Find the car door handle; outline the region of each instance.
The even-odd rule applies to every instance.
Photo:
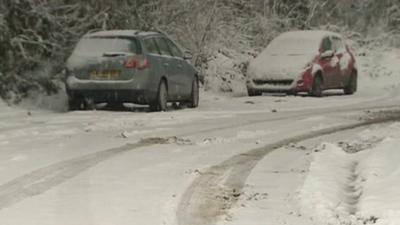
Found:
[[[163,64],[165,67],[169,67],[171,65],[169,63],[165,63]]]
[[[180,68],[182,68],[184,66],[181,64],[176,65]]]

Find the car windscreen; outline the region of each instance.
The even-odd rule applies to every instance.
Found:
[[[291,38],[285,37],[287,38],[280,38],[273,40],[267,48],[263,53],[263,54],[272,55],[297,55],[310,54],[314,54],[318,52],[320,43],[319,39],[313,38],[303,38],[289,37]]]
[[[140,54],[140,50],[136,39],[131,37],[86,37],[81,39],[74,50],[73,55],[88,56],[102,56],[106,53],[113,52],[117,52],[131,54]]]

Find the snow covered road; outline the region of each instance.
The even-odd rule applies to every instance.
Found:
[[[275,96],[232,98],[203,93],[200,109],[175,110],[164,113],[147,113],[139,108],[138,112],[124,111],[96,111],[60,113],[24,107],[9,107],[0,102],[0,224],[11,225],[51,225],[58,224],[67,225],[166,224],[170,225],[225,224],[267,224],[307,224],[326,218],[335,218],[326,206],[335,203],[336,195],[326,197],[327,201],[317,202],[318,197],[303,198],[311,195],[318,188],[337,191],[326,185],[333,180],[317,185],[312,180],[319,175],[329,174],[329,159],[335,158],[326,149],[315,151],[325,142],[337,143],[341,140],[357,139],[357,132],[371,128],[358,126],[376,111],[397,109],[400,98],[395,88],[370,87],[377,84],[368,79],[355,96],[346,96],[333,92],[322,98]],[[367,164],[355,156],[357,164],[346,163],[344,172],[358,174],[358,170]],[[354,219],[365,218],[372,206],[365,203],[365,210],[360,212],[358,205],[351,214],[360,214]],[[353,221],[343,210],[336,222]],[[378,134],[388,130],[398,133],[398,129],[379,129],[379,125],[376,129]],[[331,167],[340,166],[343,160],[339,157]],[[317,157],[314,152],[326,152],[325,156]],[[358,191],[356,187],[348,186],[348,190]],[[369,193],[376,193],[372,184]],[[318,209],[305,207],[317,205]],[[366,197],[365,202],[372,201]]]
[[[4,224],[54,224],[60,221],[64,224],[144,224],[211,224],[217,220],[219,215],[205,215],[207,222],[196,223],[191,216],[181,209],[184,196],[192,182],[208,171],[209,167],[219,164],[230,158],[234,159],[253,149],[288,138],[333,127],[356,123],[365,110],[377,108],[395,106],[395,99],[389,95],[361,97],[357,96],[334,96],[325,98],[325,104],[315,107],[320,99],[297,97],[271,97],[228,99],[222,97],[208,96],[199,110],[186,110],[163,113],[145,113],[96,111],[90,112],[56,113],[33,111],[28,115],[25,110],[5,107],[5,112],[0,115],[3,119],[0,138],[1,152],[0,220]],[[228,172],[226,180],[231,176],[236,180],[243,182],[261,157],[256,160],[240,164],[245,169],[237,168]],[[195,204],[195,199],[189,198],[188,204]]]

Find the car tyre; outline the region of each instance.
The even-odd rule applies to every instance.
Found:
[[[108,102],[107,105],[107,109],[114,110],[116,110],[121,111],[125,109],[124,104],[121,102]]]
[[[311,92],[311,95],[315,97],[322,97],[323,87],[323,82],[321,76],[316,76],[314,79]]]
[[[261,96],[262,94],[262,92],[260,91],[258,91],[251,89],[248,88],[247,90],[248,92],[248,96],[253,97],[257,96]]]
[[[93,99],[91,98],[85,98],[84,101],[84,105],[83,103],[84,109],[85,110],[91,111],[96,110],[96,105]]]
[[[68,101],[68,110],[71,111],[81,110],[84,106],[85,105],[82,99],[80,98],[69,98]]]
[[[357,90],[358,83],[357,80],[357,74],[354,70],[350,78],[348,83],[344,89],[344,93],[347,95],[351,95],[355,93]]]
[[[165,111],[167,110],[168,92],[166,83],[163,79],[160,84],[158,89],[157,98],[155,102],[151,104],[150,105],[150,110],[153,111]]]
[[[192,88],[190,100],[189,99],[188,106],[190,108],[197,108],[199,104],[199,82],[197,78],[195,78],[192,83]]]
[[[297,96],[298,94],[298,92],[294,90],[293,90],[286,92],[286,95],[293,96]]]

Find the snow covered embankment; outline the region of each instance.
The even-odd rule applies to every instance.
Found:
[[[400,144],[400,124],[397,123],[384,130],[380,129],[373,131],[369,130],[362,133],[359,141],[348,144],[341,143],[337,144],[326,143],[321,145],[314,154],[309,173],[299,194],[301,209],[302,213],[309,216],[319,224],[330,224],[334,225],[345,224],[359,225],[364,224],[394,225],[400,224],[400,152],[398,148]],[[384,133],[388,137],[379,137]]]
[[[400,88],[400,67],[398,66],[400,61],[400,49],[391,47],[365,47],[359,50],[357,58],[357,63],[359,67],[359,79],[360,91],[365,91],[369,92],[374,91],[382,92],[382,90],[387,91],[398,93]]]

